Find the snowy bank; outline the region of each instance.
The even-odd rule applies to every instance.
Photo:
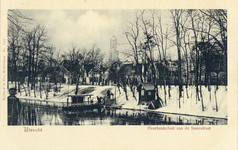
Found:
[[[165,95],[163,86],[158,86],[159,97],[163,100],[164,106],[158,109],[153,110],[149,110],[147,106],[142,104],[138,106],[139,95],[135,87],[135,98],[129,87],[127,87],[127,92],[128,100],[126,100],[126,95],[122,88],[120,88],[113,86],[108,86],[86,85],[79,85],[79,94],[85,94],[86,91],[87,95],[88,93],[95,95],[92,97],[93,101],[97,101],[97,96],[101,97],[105,97],[107,90],[110,90],[114,95],[111,97],[116,98],[116,102],[110,107],[118,107],[126,109],[131,109],[151,111],[167,113],[183,114],[199,116],[204,116],[224,118],[228,118],[227,103],[227,86],[219,86],[218,90],[216,90],[216,86],[211,86],[211,90],[209,92],[207,87],[203,86],[201,88],[201,92],[199,92],[199,97],[203,99],[199,101],[196,97],[196,90],[195,86],[189,86],[187,90],[184,85],[183,90],[183,96],[179,99],[179,93],[178,86],[171,86],[170,93],[171,97],[169,97],[168,90],[168,85],[166,88],[167,94]],[[76,85],[68,85],[66,84],[58,85],[58,89],[60,86],[60,92],[54,92],[54,84],[51,84],[52,88],[48,92],[44,91],[41,92],[41,99],[40,96],[40,91],[35,92],[35,94],[33,90],[21,89],[21,92],[16,95],[18,98],[25,99],[31,99],[44,100],[58,102],[67,102],[67,95],[75,93]],[[202,109],[202,101],[204,108],[204,112]],[[178,107],[180,102],[180,108]],[[216,108],[218,109],[216,112]]]
[[[168,86],[166,87],[167,95],[164,94],[164,87],[162,86],[158,86],[158,90],[160,98],[163,100],[164,105],[165,106],[158,109],[153,110],[149,110],[149,111],[153,111],[167,113],[184,114],[198,116],[206,116],[213,117],[226,118],[228,117],[227,110],[227,87],[225,86],[219,86],[218,90],[216,90],[216,86],[211,86],[211,88],[210,92],[209,92],[207,87],[203,86],[201,88],[201,94],[199,91],[199,95],[200,99],[203,98],[203,101],[204,111],[202,111],[202,100],[198,101],[198,99],[196,99],[196,90],[195,86],[189,86],[187,90],[186,89],[184,85],[183,89],[184,89],[182,98],[179,99],[179,93],[178,86],[171,86],[170,93],[171,97],[169,97],[168,90]],[[143,105],[138,105],[138,100],[139,96],[138,92],[136,92],[135,97],[136,98],[134,98],[132,93],[129,87],[127,88],[128,94],[128,102],[126,99],[125,93],[120,87],[120,93],[117,87],[116,93],[117,97],[116,98],[117,102],[113,106],[113,107],[117,107],[121,106],[121,108],[147,110],[147,106]],[[216,102],[217,100],[217,105],[218,111],[216,111]],[[180,100],[180,109],[179,106],[179,102]],[[187,98],[187,94],[188,92],[188,96]]]

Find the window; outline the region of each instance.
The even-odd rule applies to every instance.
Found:
[[[151,92],[148,92],[148,95],[151,95]]]
[[[144,96],[144,90],[141,90],[141,96]]]

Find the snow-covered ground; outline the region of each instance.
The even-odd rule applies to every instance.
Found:
[[[226,100],[227,94],[227,87],[223,86],[219,86],[219,88],[216,92],[216,95],[215,92],[215,86],[211,86],[211,92],[209,92],[207,87],[203,86],[202,87],[202,94],[204,106],[204,111],[202,111],[202,101],[197,101],[196,98],[196,93],[195,86],[192,86],[188,87],[188,94],[189,98],[187,98],[186,90],[183,86],[184,91],[183,96],[180,100],[180,107],[182,108],[179,108],[179,93],[178,86],[171,86],[171,97],[169,98],[168,92],[166,96],[166,103],[168,104],[161,108],[152,111],[164,112],[169,113],[187,114],[191,115],[204,116],[227,118],[227,98]],[[128,93],[128,100],[129,98],[128,102],[125,97],[125,94],[122,89],[120,89],[121,93],[120,95],[118,89],[117,90],[117,102],[116,106],[122,105],[122,108],[135,109],[146,109],[146,105],[137,105],[138,103],[138,93],[136,93],[136,99],[134,98],[132,93],[129,88],[127,89]],[[163,101],[165,105],[165,100],[164,89],[163,87],[158,86],[158,91],[160,97]],[[216,104],[215,99],[217,99],[218,112],[217,110],[216,112]],[[168,91],[168,87],[166,87],[166,91]]]
[[[215,86],[211,86],[211,92],[208,91],[207,87],[202,86],[202,94],[204,106],[204,111],[202,111],[202,101],[196,101],[196,95],[195,86],[188,87],[188,94],[189,98],[187,98],[187,92],[184,86],[183,90],[184,88],[183,96],[180,100],[180,104],[181,108],[179,108],[179,98],[178,86],[171,86],[171,98],[167,92],[166,99],[166,104],[164,107],[154,110],[150,110],[148,111],[153,111],[171,113],[185,114],[201,116],[207,116],[214,117],[227,118],[227,98],[226,100],[227,94],[227,86],[219,86],[219,88],[215,93]],[[148,110],[146,106],[144,105],[138,105],[139,95],[137,91],[135,94],[135,99],[129,87],[127,87],[128,100],[126,100],[126,95],[122,88],[120,88],[120,93],[118,88],[113,86],[79,85],[79,93],[93,94],[93,101],[97,101],[96,96],[102,97],[106,96],[107,90],[111,90],[111,92],[115,95],[112,97],[116,98],[116,103],[113,104],[112,107],[118,107],[130,109],[135,109]],[[48,97],[46,100],[46,93],[42,91],[42,98],[40,98],[40,92],[35,93],[36,97],[34,96],[34,92],[32,89],[30,92],[30,97],[27,89],[28,96],[25,96],[25,93],[23,89],[21,89],[21,93],[17,93],[17,97],[25,99],[32,99],[52,101],[59,102],[66,102],[68,94],[74,94],[75,90],[75,85],[62,84],[60,92],[54,92],[52,88],[48,93]],[[162,99],[165,105],[165,101],[164,88],[159,86],[158,86],[158,90],[160,98]],[[216,102],[215,98],[217,101],[218,111],[216,111]],[[168,87],[166,87],[166,91],[168,91]],[[12,87],[13,85],[8,86]]]
[[[227,102],[226,98],[227,94],[227,91],[225,86],[219,86],[219,89],[215,92],[216,87],[214,85],[211,89],[211,95],[208,89],[203,86],[201,92],[202,90],[202,92],[204,111],[202,111],[202,101],[197,101],[196,98],[196,92],[195,87],[189,87],[188,90],[189,95],[188,93],[189,98],[187,98],[186,91],[185,89],[184,94],[184,96],[180,99],[181,107],[182,108],[177,107],[179,106],[178,93],[178,85],[177,87],[173,87],[171,91],[171,96],[172,96],[169,100],[167,97],[167,107],[163,107],[157,111],[170,112],[173,110],[172,112],[184,114],[191,114],[201,116],[211,116],[216,117],[227,118]],[[214,99],[217,99],[217,103],[218,111],[216,111],[216,100]],[[210,100],[210,95],[211,97],[211,99]]]

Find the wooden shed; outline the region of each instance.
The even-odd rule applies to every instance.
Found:
[[[148,102],[156,99],[156,95],[155,86],[151,83],[144,83],[142,84],[141,84],[138,90],[139,90],[139,102],[144,102],[142,101],[147,102]]]

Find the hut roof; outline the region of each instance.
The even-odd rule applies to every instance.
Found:
[[[154,90],[154,85],[151,83],[143,83],[143,86],[145,90]]]

